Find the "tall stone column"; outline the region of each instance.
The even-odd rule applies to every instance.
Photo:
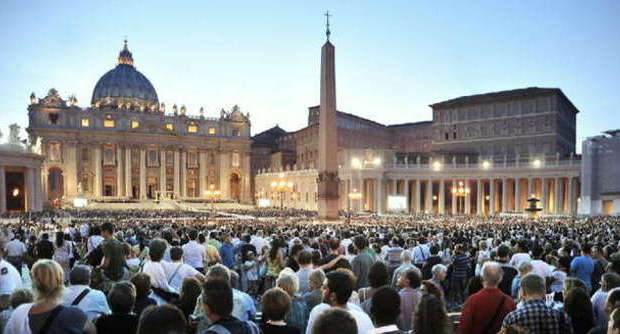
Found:
[[[45,203],[48,199],[48,171],[45,169],[43,169],[42,172],[41,178],[42,180],[42,194],[43,200]],[[46,168],[44,167],[43,167],[42,168]]]
[[[415,213],[420,213],[423,211],[422,207],[421,198],[422,200],[421,187],[421,180],[417,179],[413,182],[415,182],[415,192],[416,196],[415,201]]]
[[[245,152],[243,155],[242,168],[241,181],[243,186],[241,196],[241,200],[247,203],[252,203],[250,177],[251,173],[251,156],[249,152]],[[338,180],[337,187],[336,189],[339,195],[340,189],[340,180]],[[339,206],[340,200],[337,198],[336,203],[339,211]]]
[[[471,195],[472,195],[471,191],[471,187],[470,180],[466,180],[468,179],[464,180],[465,186],[465,187],[470,189],[470,193],[468,193],[465,197],[465,206],[464,211],[465,209],[465,214],[471,214]]]
[[[495,213],[496,211],[496,196],[495,181],[492,177],[489,181],[489,214],[491,215]]]
[[[439,182],[439,186],[438,207],[438,211],[441,215],[445,213],[445,180],[441,179]]]
[[[457,182],[456,180],[452,180],[452,188],[450,191],[451,195],[451,209],[452,215],[456,215],[458,213],[457,210],[458,207],[457,198],[453,192],[452,193],[452,189],[457,189],[456,188],[457,186]]]
[[[116,179],[117,183],[116,188],[116,197],[121,197],[125,194],[123,194],[124,190],[123,183],[123,154],[122,149],[118,144],[116,147]]]
[[[43,208],[43,199],[42,194],[43,196],[42,187],[42,181],[41,168],[35,168],[34,171],[34,188],[35,196],[34,207],[34,211],[41,211]],[[4,189],[5,188],[0,188],[0,189]]]
[[[433,195],[432,187],[433,183],[432,179],[427,181],[425,204],[425,211],[430,214],[433,210],[433,206],[432,193]]]
[[[521,195],[521,187],[520,183],[521,183],[519,178],[516,178],[515,180],[515,184],[514,188],[515,192],[515,212],[522,212]]]
[[[0,166],[0,214],[2,214],[6,212],[6,177],[5,170],[4,166]]]
[[[383,207],[384,187],[384,183],[382,179],[380,178],[376,178],[375,181],[375,203],[376,213],[378,214],[382,214],[383,212]]]
[[[406,198],[406,206],[405,210],[408,214],[410,212],[409,195],[409,179],[405,179],[404,182],[404,195]]]
[[[33,168],[26,168],[25,171],[25,177],[26,199],[26,210],[29,211],[34,211],[35,193],[34,177],[34,172]]]
[[[166,151],[161,149],[160,154],[160,167],[159,186],[160,196],[165,196],[166,194]]]
[[[146,166],[146,152],[144,148],[141,148],[140,153],[140,173],[139,177],[140,183],[139,188],[140,186],[140,199],[145,199],[147,198],[146,189],[146,171],[147,173]]]
[[[101,148],[98,144],[94,149],[94,157],[93,161],[95,168],[94,190],[94,194],[96,198],[102,197],[102,160],[102,155]]]
[[[65,192],[64,192],[67,197],[72,197],[77,195],[78,175],[79,174],[78,167],[79,160],[77,154],[77,146],[75,142],[68,141],[66,144],[66,152],[62,155],[67,157],[63,161],[65,166],[66,166],[63,170],[63,179]],[[98,160],[100,161],[99,166],[101,166],[101,158]],[[102,194],[100,192],[99,196]],[[101,184],[100,187],[101,190]]]
[[[575,197],[574,190],[573,179],[574,178],[570,177],[567,179],[568,197],[568,203],[567,208],[568,206],[568,212],[571,216],[575,214]]]
[[[508,180],[505,176],[503,179],[502,177],[502,198],[501,211],[499,212],[508,212],[508,207],[509,191],[508,193],[509,184]]]
[[[555,177],[555,186],[554,197],[555,201],[554,208],[554,212],[555,214],[559,214],[563,213],[562,204],[563,195],[562,192],[562,178],[557,177],[556,179]]]
[[[125,196],[130,199],[133,195],[132,180],[132,166],[131,147],[129,146],[124,147],[125,155],[124,163],[125,169]]]
[[[482,179],[478,179],[477,182],[477,215],[483,215],[484,207],[484,184]]]
[[[209,186],[208,187],[207,174],[207,159],[206,152],[199,152],[199,197],[204,197],[207,190]]]
[[[397,189],[398,180],[391,180],[391,188],[390,195],[396,195],[398,194]]]
[[[546,214],[550,213],[549,206],[549,185],[548,181],[544,178],[541,179],[542,183],[542,205],[543,213]]]
[[[230,173],[229,168],[230,170],[230,159],[229,161],[230,152],[220,151],[219,156],[219,175],[220,183],[219,185],[221,193],[222,198],[230,198],[230,192],[229,194],[230,186],[229,188]]]
[[[180,152],[178,149],[174,151],[174,180],[173,187],[175,198],[180,198]],[[202,163],[201,159],[198,163]],[[200,177],[202,177],[202,173],[200,173]],[[199,192],[202,194],[202,191]]]
[[[185,150],[181,151],[180,168],[180,189],[181,197],[183,198],[187,197],[187,180],[186,176],[187,170],[187,163],[186,161],[187,157],[187,153]]]
[[[528,184],[527,185],[528,189],[527,190],[528,192],[526,198],[527,196],[527,199],[534,195],[535,191],[534,186],[534,181],[530,176],[527,180]]]

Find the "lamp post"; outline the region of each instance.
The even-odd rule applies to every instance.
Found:
[[[284,193],[292,191],[294,187],[294,183],[292,181],[288,181],[284,179],[284,175],[280,175],[279,180],[280,181],[274,181],[270,184],[272,191],[274,191],[278,193],[280,197],[280,210],[283,210],[283,205]]]
[[[210,184],[208,190],[204,191],[206,196],[209,200],[211,204],[211,208],[212,216],[214,213],[214,200],[220,196],[221,192],[219,189],[216,189],[214,184]]]
[[[465,186],[463,181],[459,181],[457,186],[453,186],[451,190],[452,194],[452,196],[456,196],[457,198],[457,213],[460,213],[459,206],[460,201],[461,203],[461,198],[464,202],[465,197],[469,196],[471,191],[470,188]],[[462,209],[464,207],[464,203],[461,206]]]

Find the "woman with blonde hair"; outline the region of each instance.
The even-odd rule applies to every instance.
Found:
[[[35,298],[34,303],[23,304],[14,311],[4,331],[5,334],[41,333],[77,333],[90,332],[91,328],[86,315],[81,309],[73,306],[63,306],[64,280],[64,273],[62,267],[55,261],[47,259],[36,261],[31,270],[33,292]]]
[[[305,301],[298,293],[299,286],[298,279],[294,272],[289,267],[280,272],[280,274],[276,281],[276,287],[285,291],[289,296],[291,300],[291,308],[284,318],[285,322],[301,330],[301,332],[305,332],[309,314],[306,305]]]

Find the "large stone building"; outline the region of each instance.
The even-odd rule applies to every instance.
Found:
[[[605,131],[605,135],[590,137],[583,142],[582,152],[583,156],[581,169],[582,183],[583,184],[579,206],[579,213],[591,215],[606,214],[611,214],[620,215],[620,130]]]
[[[201,107],[199,116],[189,116],[185,107],[174,105],[166,113],[166,106],[160,102],[155,89],[148,79],[134,67],[133,58],[126,41],[115,68],[103,75],[95,85],[90,106],[78,107],[76,97],[71,97],[65,102],[53,88],[44,98],[39,99],[31,95],[28,132],[32,142],[40,141],[45,160],[42,167],[43,197],[50,202],[67,202],[79,196],[98,201],[139,200],[170,198],[193,200],[202,200],[208,187],[220,189],[223,199],[250,202],[251,198],[250,179],[250,163],[251,147],[249,114],[243,114],[236,105],[229,111],[221,110],[218,117],[206,117]]]

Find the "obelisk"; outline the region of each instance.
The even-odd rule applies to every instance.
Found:
[[[338,142],[336,118],[336,97],[335,74],[335,49],[329,40],[330,35],[329,24],[329,14],[328,11],[325,15],[327,19],[327,27],[326,32],[327,40],[321,50],[320,106],[319,113],[319,142],[318,187],[318,213],[319,219],[330,220],[338,219],[339,215],[338,201],[339,195],[338,189],[339,185],[337,157],[338,149]]]

